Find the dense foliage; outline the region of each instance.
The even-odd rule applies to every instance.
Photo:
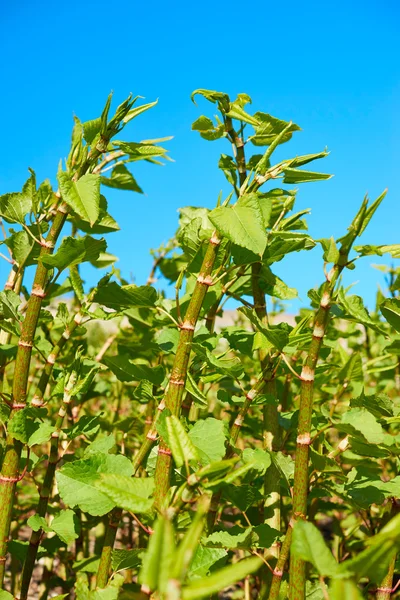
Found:
[[[189,206],[181,209],[175,238],[152,253],[155,262],[146,286],[129,284],[117,268],[103,236],[119,230],[102,192],[108,187],[142,193],[131,171],[138,159],[158,164],[168,157],[163,140],[120,141],[126,125],[156,103],[140,105],[130,97],[110,116],[111,95],[100,117],[82,124],[76,117],[67,164],[59,166],[56,191],[47,180],[38,185],[33,170],[21,191],[0,196],[0,214],[3,220],[3,257],[10,265],[10,274],[0,295],[1,450],[0,501],[0,600],[62,598],[86,600],[234,598],[303,599],[390,598],[399,572],[400,520],[398,513],[400,434],[400,268],[387,267],[388,298],[379,290],[375,312],[367,311],[361,298],[342,286],[341,271],[355,268],[359,257],[375,255],[400,258],[400,245],[362,246],[359,239],[386,194],[371,202],[365,198],[343,237],[314,240],[307,232],[307,210],[297,211],[294,185],[328,179],[330,175],[308,170],[308,164],[328,156],[326,151],[273,162],[274,151],[301,128],[262,112],[249,113],[250,97],[240,93],[234,102],[224,93],[197,89],[192,99],[202,96],[219,111],[214,120],[201,115],[192,126],[208,142],[225,137],[227,154],[220,155],[219,166],[233,190],[212,209]],[[309,291],[310,304],[287,324],[284,301],[297,297],[297,292],[278,277],[280,263],[290,252],[304,252],[318,245],[321,249],[321,287]],[[86,289],[79,268],[85,261],[104,271],[95,288]],[[160,274],[176,288],[173,300],[154,287]],[[230,298],[237,300],[238,309],[225,315],[224,304]],[[31,272],[35,275],[31,292],[23,285]]]

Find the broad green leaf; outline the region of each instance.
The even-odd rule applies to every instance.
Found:
[[[171,415],[166,418],[167,440],[168,445],[172,453],[175,463],[178,468],[192,460],[197,462],[198,456],[196,449],[186,431],[183,425],[175,415]]]
[[[391,299],[387,299],[382,305],[381,303],[380,309],[382,313],[385,318],[394,329],[398,332],[400,332],[400,299],[393,298]]]
[[[226,450],[225,445],[226,437],[225,439],[224,425],[222,421],[210,417],[206,419],[197,421],[188,434],[191,441],[197,450],[202,464],[207,464],[212,462],[221,460],[225,455]]]
[[[47,422],[41,422],[29,437],[28,442],[28,446],[31,447],[35,445],[39,445],[44,443],[50,440],[52,434],[56,429],[54,426]]]
[[[252,528],[250,527],[243,529],[236,526],[227,531],[221,531],[215,532],[203,539],[202,542],[206,547],[222,547],[228,549],[235,549],[242,548],[247,549],[252,546]]]
[[[120,286],[115,282],[111,282],[98,288],[95,295],[94,300],[100,304],[116,310],[120,310],[125,308],[138,307],[152,307],[157,299],[157,292],[152,286],[142,286],[128,285]]]
[[[339,260],[340,255],[337,246],[333,237],[327,239],[320,239],[319,241],[321,245],[324,250],[323,258],[325,262],[330,263],[337,264]]]
[[[86,174],[76,181],[73,181],[68,173],[59,170],[58,176],[58,180],[62,197],[65,202],[83,219],[89,221],[92,226],[99,218],[100,192],[100,175],[96,174]]]
[[[294,526],[291,548],[291,553],[304,560],[311,563],[321,576],[326,576],[333,577],[339,572],[339,566],[335,560],[331,552],[326,545],[321,533],[313,524],[305,521],[298,521]]]
[[[99,431],[100,427],[100,420],[104,413],[99,414],[94,416],[88,415],[84,415],[81,417],[79,419],[71,428],[68,428],[67,433],[69,439],[74,439],[81,435],[84,435],[89,437],[95,435]]]
[[[345,316],[358,323],[362,323],[364,325],[373,329],[379,333],[384,333],[383,328],[380,326],[379,321],[374,321],[365,307],[362,298],[356,295],[345,295],[344,290],[341,288],[338,295],[338,299],[346,314]]]
[[[85,262],[91,262],[97,260],[100,254],[106,251],[107,245],[104,239],[98,240],[89,236],[79,239],[71,237],[67,237],[63,239],[61,245],[55,253],[42,256],[39,259],[47,268],[55,268],[61,271],[69,267]]]
[[[246,448],[242,454],[242,458],[245,464],[250,464],[252,468],[256,469],[260,474],[264,474],[271,464],[271,456],[269,452],[265,450],[258,448],[254,449],[250,448]]]
[[[243,195],[233,206],[222,206],[215,209],[209,213],[209,219],[221,234],[237,245],[246,249],[257,255],[262,256],[266,247],[267,241],[267,235],[265,230],[263,214],[260,205],[259,197],[255,194]]]
[[[14,600],[14,596],[8,592],[4,590],[0,590],[0,600]]]
[[[102,454],[96,454],[84,459],[64,464],[56,474],[56,478],[60,495],[63,500],[68,506],[73,507],[77,506],[82,510],[94,516],[104,515],[115,507],[115,503],[105,494],[98,488],[97,484],[100,480],[102,473],[131,476],[133,471],[131,463],[128,458],[120,455]]]
[[[283,323],[275,326],[267,326],[263,324],[257,316],[254,310],[247,307],[241,307],[239,310],[248,318],[256,330],[263,335],[271,346],[281,351],[289,343],[289,333],[287,324]]]
[[[34,532],[38,531],[42,529],[47,532],[51,531],[51,527],[49,527],[45,518],[41,517],[38,515],[33,515],[27,520],[27,524]]]
[[[250,141],[257,146],[268,146],[273,143],[274,139],[286,129],[290,122],[288,122],[281,120],[267,113],[259,112],[254,114],[254,118],[259,124],[255,128],[255,135],[250,136]],[[292,132],[301,130],[299,126],[293,123],[281,140],[281,144],[287,141],[292,137]]]
[[[361,434],[369,444],[381,444],[384,440],[384,432],[381,426],[373,415],[366,408],[352,408],[343,413],[340,423],[337,424],[338,429],[347,433],[354,434]]]
[[[227,550],[220,548],[207,548],[199,544],[192,560],[188,575],[188,580],[192,581],[206,576],[213,565],[227,556]]]
[[[0,313],[4,318],[8,319],[12,319],[17,321],[21,320],[21,316],[18,312],[18,308],[21,304],[21,300],[18,294],[11,290],[0,291]]]
[[[84,454],[84,458],[86,458],[93,454],[102,453],[106,454],[111,453],[116,447],[116,443],[115,438],[113,434],[108,435],[100,436],[95,439],[90,445],[85,448]]]
[[[203,89],[197,89],[192,92],[191,96],[192,102],[196,103],[194,99],[196,95],[200,95],[209,101],[213,103],[218,103],[221,110],[225,112],[230,110],[230,102],[228,94],[221,92],[211,90]]]
[[[261,559],[257,557],[248,558],[217,571],[210,576],[193,581],[190,585],[182,588],[182,600],[194,600],[198,598],[202,598],[219,592],[228,586],[241,580],[261,567],[263,563]]]
[[[271,231],[269,234],[270,241],[264,254],[264,261],[269,265],[270,265],[283,259],[286,254],[293,252],[297,252],[304,249],[309,250],[315,247],[316,243],[308,234],[301,233],[278,231],[277,232]]]
[[[124,550],[126,549],[114,549],[112,555],[112,569],[114,572],[119,571],[126,569],[135,569],[141,565],[142,561],[143,549]]]
[[[229,358],[221,357],[223,358],[218,358],[206,347],[198,342],[194,342],[192,345],[192,350],[214,370],[223,375],[238,378],[242,376],[243,372],[243,365],[238,357]]]
[[[101,176],[101,184],[105,185],[105,186],[122,190],[135,191],[133,192],[143,193],[143,191],[137,183],[131,172],[127,168],[124,164],[120,164],[115,166],[112,171],[110,179],[104,176]]]
[[[13,438],[25,444],[27,444],[32,435],[38,430],[39,424],[34,422],[34,413],[30,407],[27,407],[14,413],[10,420],[8,421],[7,430],[9,435]]]
[[[129,155],[129,160],[131,161],[146,160],[152,162],[158,157],[165,158],[167,150],[159,146],[143,142],[141,143],[132,142],[114,141],[113,143],[115,147],[120,149],[125,153]]]
[[[125,382],[147,380],[156,385],[161,385],[164,379],[165,374],[164,369],[161,365],[155,367],[151,367],[143,364],[134,364],[124,355],[118,355],[120,356],[104,357],[102,361],[116,376],[121,381]]]
[[[0,196],[0,214],[7,222],[24,224],[26,216],[31,212],[32,206],[32,198],[22,193],[11,193]]]
[[[51,529],[57,534],[60,539],[68,545],[72,543],[76,539],[79,537],[80,529],[80,523],[78,518],[74,511],[67,509],[65,510],[61,510],[54,518],[51,523]]]
[[[165,592],[169,576],[173,563],[175,550],[174,535],[173,527],[170,521],[164,517],[159,517],[157,521],[146,552],[143,557],[142,567],[139,574],[139,582],[154,591]]]
[[[329,600],[362,600],[363,597],[355,582],[350,579],[333,579],[329,588]]]
[[[154,491],[154,479],[150,478],[134,478],[127,476],[116,474],[102,474],[100,479],[95,484],[101,492],[109,496],[114,503],[125,510],[136,513],[141,513],[148,512],[151,508],[154,500],[150,498]]]

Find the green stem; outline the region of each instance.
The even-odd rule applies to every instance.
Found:
[[[266,471],[264,483],[264,517],[265,523],[280,532],[281,518],[280,475],[278,470],[274,464],[272,464]],[[279,414],[276,406],[269,404],[265,404],[263,411],[263,445],[265,449],[271,452],[279,451],[281,439],[281,435],[279,423]],[[256,263],[252,265],[252,287],[255,311],[260,320],[268,326],[268,321],[266,305],[266,297],[260,286],[260,276],[262,267],[262,263]],[[264,393],[269,394],[276,398],[276,386],[274,378],[265,380]],[[259,355],[261,366],[263,371],[267,369],[271,361],[269,354],[265,350],[260,350]],[[279,553],[279,547],[277,544],[273,549],[274,556],[278,557]]]
[[[59,461],[59,436],[67,409],[71,401],[70,393],[76,382],[77,376],[77,372],[72,372],[64,391],[63,401],[58,413],[55,426],[55,430],[52,434],[50,445],[50,451],[49,458],[43,484],[41,488],[36,514],[40,517],[46,517],[49,500],[52,491],[56,466]],[[22,573],[20,600],[27,600],[29,591],[29,587],[34,567],[43,530],[41,529],[32,532]]]
[[[99,565],[97,575],[96,584],[98,588],[105,588],[108,581],[112,555],[114,544],[122,514],[122,509],[116,508],[110,513],[108,521]]]
[[[43,298],[45,297],[45,292],[48,279],[48,270],[40,261],[37,267],[30,298],[28,302],[25,319],[22,325],[21,335],[19,340],[15,366],[12,395],[13,406],[11,416],[24,407],[26,402],[28,377],[33,343]],[[22,448],[22,443],[8,435],[6,441],[6,445],[0,478],[0,586],[3,583],[8,540],[16,482],[18,481],[19,460]],[[67,217],[68,208],[65,203],[61,203],[58,209],[52,225],[46,239],[41,248],[40,256],[51,254]]]
[[[286,535],[280,550],[279,556],[274,569],[272,576],[272,578],[268,600],[279,600],[280,594],[280,588],[285,566],[289,556],[290,549],[292,537],[292,523],[290,522],[287,530]]]
[[[211,276],[220,242],[218,236],[214,233],[210,240],[194,290],[181,327],[178,345],[171,373],[168,389],[165,396],[165,406],[175,415],[179,416],[184,392],[193,337],[195,328],[207,290],[213,282]],[[159,446],[155,477],[156,486],[155,503],[159,509],[162,505],[169,491],[172,469],[172,457],[171,452],[165,442],[161,441]]]
[[[76,328],[81,322],[84,314],[80,311],[73,318],[65,329],[49,355],[43,368],[42,373],[33,397],[31,403],[33,406],[40,407],[44,405],[44,394],[54,366],[62,350]]]
[[[376,594],[376,600],[390,600],[391,596],[393,592],[393,579],[395,567],[396,559],[396,554],[392,559],[389,565],[388,571],[386,575],[380,584]]]

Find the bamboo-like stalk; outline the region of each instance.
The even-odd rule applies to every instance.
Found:
[[[279,600],[280,594],[280,588],[285,566],[285,565],[288,560],[289,556],[293,530],[293,524],[290,520],[288,528],[286,532],[285,538],[280,549],[279,556],[272,574],[272,579],[269,593],[268,600]]]
[[[48,269],[39,261],[36,271],[31,294],[28,303],[25,319],[22,325],[16,360],[12,394],[13,403],[11,415],[25,407],[26,403],[28,377],[34,337],[48,279]],[[19,461],[23,443],[7,435],[5,451],[0,478],[0,585],[2,585],[4,577],[7,546],[15,488],[18,479]],[[52,253],[66,219],[68,211],[67,205],[61,202],[58,208],[52,225],[46,239],[43,243],[40,254],[42,256]]]
[[[40,379],[38,383],[33,397],[31,403],[33,406],[40,407],[44,405],[44,395],[54,366],[62,350],[70,338],[76,328],[81,322],[83,318],[83,312],[79,311],[69,323],[62,333],[46,360],[46,362],[43,368]]]
[[[49,278],[49,272],[43,263],[39,261],[36,270],[30,297],[28,302],[24,321],[21,328],[21,333],[18,344],[13,383],[11,416],[26,406],[27,388],[33,343],[43,299],[46,295],[46,289]],[[0,479],[0,586],[2,586],[4,578],[8,539],[16,484],[19,479],[19,464],[22,447],[22,442],[7,435]],[[68,215],[69,207],[57,194],[58,203],[52,224],[45,240],[41,241],[40,257],[53,253],[56,244]],[[91,167],[96,164],[98,159],[106,150],[109,142],[106,138],[102,137],[95,148],[91,149],[86,159],[74,175],[74,180],[78,180],[82,175],[90,171]]]
[[[180,335],[167,392],[164,399],[165,405],[174,415],[179,416],[184,392],[193,336],[202,305],[207,291],[213,281],[211,276],[220,243],[219,238],[215,232],[210,239],[194,290],[186,312],[184,320],[180,327]],[[155,504],[159,509],[162,505],[169,489],[172,470],[172,457],[171,452],[163,440],[159,446],[155,475],[156,488],[155,497]]]
[[[264,505],[265,523],[276,530],[280,531],[281,518],[280,475],[278,470],[273,463],[265,473],[264,488]],[[278,451],[280,447],[280,438],[279,415],[277,408],[270,404],[265,404],[263,411],[263,445],[265,449],[274,452]],[[260,286],[259,281],[262,263],[256,263],[252,265],[252,287],[255,311],[260,320],[267,325],[266,297]],[[264,350],[259,350],[259,357],[262,369],[266,370],[271,360],[269,354]],[[276,397],[276,386],[274,378],[265,381],[264,393],[270,394]],[[279,547],[278,545],[273,548],[273,555],[278,557],[279,553]]]
[[[377,590],[376,595],[376,600],[390,600],[391,596],[393,592],[393,579],[395,567],[396,559],[396,554],[390,562],[387,574],[381,582]]]
[[[74,370],[70,376],[64,390],[63,400],[58,412],[55,426],[55,430],[52,434],[50,444],[50,452],[46,471],[43,483],[40,492],[39,501],[36,512],[39,517],[46,517],[49,499],[52,491],[56,466],[59,461],[59,436],[68,407],[71,402],[71,391],[75,384],[77,379],[77,374]],[[32,532],[23,569],[21,584],[20,600],[27,600],[28,596],[30,582],[35,564],[39,546],[43,531],[44,530],[40,529]]]

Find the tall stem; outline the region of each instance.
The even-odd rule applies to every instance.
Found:
[[[36,513],[39,517],[46,517],[49,500],[52,491],[56,466],[59,460],[59,436],[67,409],[71,401],[70,393],[76,382],[76,372],[72,372],[64,391],[63,401],[58,413],[55,426],[55,430],[52,434],[50,445],[50,453],[46,471],[42,487],[41,486],[39,501]],[[44,530],[40,529],[37,531],[33,531],[31,535],[23,570],[21,584],[20,600],[27,600],[28,596],[30,582],[35,564],[39,546],[43,531]]]
[[[328,322],[330,306],[335,283],[341,268],[336,264],[330,272],[324,285],[320,304],[315,317],[312,339],[306,360],[301,373],[301,389],[298,432],[296,443],[296,451],[293,496],[293,516],[295,520],[306,519],[307,511],[307,502],[309,482],[308,474],[309,452],[309,447],[311,443],[311,422],[313,403],[313,394],[315,371]],[[291,555],[290,568],[290,600],[303,600],[305,596],[305,562]]]
[[[36,329],[48,279],[48,269],[39,261],[36,271],[31,294],[28,303],[25,319],[22,325],[21,335],[18,344],[13,384],[12,397],[13,404],[11,416],[26,406],[27,386],[32,349]],[[22,448],[22,443],[8,435],[6,441],[6,445],[0,478],[0,585],[2,585],[4,577],[8,537],[10,527],[15,486],[18,479],[19,461]],[[65,203],[61,203],[58,209],[51,228],[41,249],[40,256],[51,254],[67,217],[68,208]]]
[[[181,327],[178,345],[171,373],[168,389],[165,396],[165,405],[174,415],[179,416],[184,392],[193,337],[195,328],[208,287],[213,283],[211,275],[215,262],[220,241],[215,232],[209,242],[199,275]],[[171,452],[165,442],[161,441],[159,446],[155,476],[156,487],[155,498],[156,507],[161,507],[169,490],[172,470],[172,457]]]

